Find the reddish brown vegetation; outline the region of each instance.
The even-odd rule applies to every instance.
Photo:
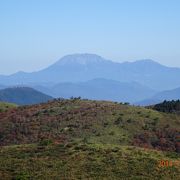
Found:
[[[86,141],[86,139],[93,137],[99,143],[120,143],[128,145],[133,142],[133,145],[142,147],[159,149],[160,150],[180,152],[180,140],[179,142],[180,133],[179,129],[173,129],[170,121],[172,116],[168,115],[169,119],[165,122],[169,125],[164,126],[164,129],[158,129],[163,125],[157,122],[162,121],[153,115],[151,118],[151,112],[137,108],[110,102],[92,101],[76,99],[66,100],[61,99],[59,100],[54,100],[47,103],[29,106],[22,106],[0,113],[0,146],[15,144],[37,143],[48,140],[52,141],[57,144],[62,143],[66,143],[75,139]],[[108,137],[104,141],[100,141],[105,137]],[[179,119],[177,119],[177,124],[179,123]],[[142,110],[142,114],[138,112]]]
[[[94,130],[95,129],[91,127],[95,124],[102,124],[107,119],[103,118],[104,114],[106,110],[106,117],[109,113],[110,116],[113,109],[113,102],[110,107],[107,103],[101,103],[85,101],[84,102],[77,99],[73,99],[71,100],[56,100],[41,104],[37,105],[29,106],[24,106],[4,112],[0,113],[0,145],[18,144],[27,143],[31,143],[38,142],[43,139],[52,139],[56,142],[66,141],[73,137],[82,137],[87,134],[93,134]]]
[[[146,131],[143,133],[135,136],[134,138],[133,145],[138,146],[149,148],[154,148],[158,150],[171,151],[175,151],[179,153],[180,153],[180,133],[178,130],[174,129],[164,128],[165,129],[160,129],[153,132],[147,131]]]

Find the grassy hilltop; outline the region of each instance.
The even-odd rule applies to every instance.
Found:
[[[55,100],[47,103],[29,106],[23,106],[11,109],[5,112],[0,112],[0,143],[1,147],[0,160],[0,176],[4,179],[74,179],[171,179],[177,179],[180,174],[180,146],[179,142],[180,128],[180,116],[176,114],[168,114],[149,109],[104,101],[94,101],[75,99],[69,100]],[[167,162],[162,168],[159,165],[162,160]]]
[[[3,102],[0,102],[0,112],[6,111],[12,108],[14,108],[18,106],[15,104]]]

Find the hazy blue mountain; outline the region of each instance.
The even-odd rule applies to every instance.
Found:
[[[93,99],[100,100],[109,100],[123,102],[132,102],[142,100],[142,99],[150,97],[155,94],[155,91],[138,83],[134,82],[129,83],[125,82],[121,82],[112,80],[103,79],[98,78],[100,79],[95,79],[85,82],[74,83],[68,82],[64,83],[60,83],[50,88],[41,86],[35,86],[33,87],[41,91],[54,97],[58,97],[69,98],[72,96],[76,97],[80,96],[83,98]]]
[[[55,63],[48,67],[40,71],[36,72],[29,73],[21,72],[16,73],[9,76],[0,76],[0,84],[21,84],[40,83],[38,84],[47,83],[74,82],[86,81],[98,78],[102,78],[125,82],[130,82],[134,81],[149,87],[153,89],[159,90],[163,90],[175,88],[180,86],[180,78],[180,68],[176,68],[168,67],[162,65],[151,60],[141,60],[134,62],[129,62],[119,63],[107,60],[97,55],[91,54],[74,54],[65,56]]]
[[[38,91],[28,87],[16,87],[12,88],[8,88],[0,90],[0,101],[6,102],[13,103],[20,105],[39,104],[37,103],[47,102],[47,101],[52,99],[52,97],[44,94]]]
[[[138,101],[133,103],[134,105],[145,106],[153,105],[163,102],[163,100],[150,98],[149,99],[145,99],[141,101]]]
[[[175,88],[177,89],[168,90],[156,93],[155,95],[148,99],[146,99],[136,103],[134,104],[141,105],[151,105],[159,103],[164,101],[165,100],[169,101],[173,100],[177,100],[180,99],[180,88]]]
[[[0,84],[0,89],[2,89],[6,88],[6,86]]]

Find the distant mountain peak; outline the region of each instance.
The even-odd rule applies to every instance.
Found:
[[[84,65],[87,64],[92,63],[96,63],[100,62],[105,61],[105,59],[98,55],[94,54],[84,53],[82,54],[78,53],[80,54],[75,54],[67,55],[61,58],[56,64],[61,64],[61,65],[65,64],[69,64],[76,63]]]
[[[142,65],[146,64],[153,65],[157,65],[164,66],[159,63],[151,59],[143,59],[141,60],[137,60],[134,62],[132,63],[138,64],[142,64]]]
[[[22,71],[17,71],[19,72],[16,72],[13,74],[10,75],[19,75],[26,74],[26,72]]]

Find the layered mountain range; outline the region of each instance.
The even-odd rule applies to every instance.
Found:
[[[80,96],[84,98],[120,101],[140,104],[150,104],[155,102],[159,102],[165,99],[176,99],[180,98],[178,89],[180,86],[180,76],[180,68],[167,67],[149,59],[134,61],[136,62],[126,62],[120,63],[111,61],[94,54],[74,54],[72,55],[68,55],[63,57],[55,63],[45,69],[35,72],[28,73],[24,72],[19,72],[8,76],[0,75],[0,79],[1,89],[5,87],[21,85],[32,87],[54,97],[59,97],[68,98],[72,96]]]

